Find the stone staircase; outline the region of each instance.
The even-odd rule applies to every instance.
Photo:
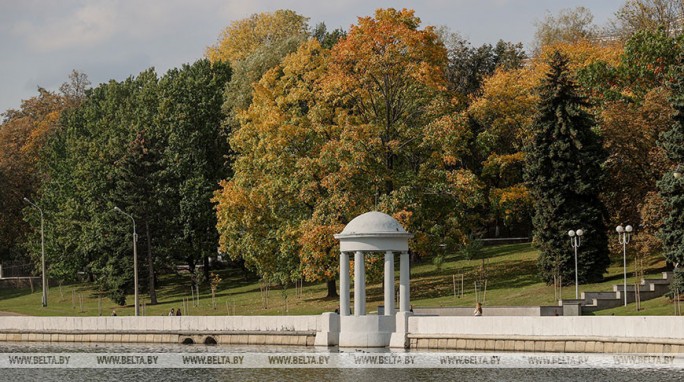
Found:
[[[613,292],[581,292],[581,299],[566,299],[558,301],[560,306],[569,305],[581,305],[581,313],[588,313],[600,310],[613,308],[624,305],[624,297],[626,293],[628,303],[635,302],[635,284],[627,285],[626,291],[623,284],[613,286]],[[672,276],[672,272],[662,272],[662,278],[654,278],[642,279],[638,287],[641,302],[662,296],[668,292],[670,283]]]

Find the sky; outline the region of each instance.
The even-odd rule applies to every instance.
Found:
[[[562,9],[583,6],[591,10],[596,25],[605,25],[626,0],[419,0],[409,1],[352,0],[65,0],[56,1],[36,0],[0,0],[0,113],[21,106],[21,100],[36,96],[38,87],[56,91],[74,69],[86,73],[94,86],[112,79],[119,81],[153,66],[160,75],[170,69],[203,58],[206,47],[215,43],[221,31],[233,21],[248,17],[252,14],[280,9],[291,9],[310,19],[310,26],[324,21],[330,31],[339,27],[346,30],[361,16],[371,16],[376,8],[413,8],[423,25],[445,26],[469,40],[475,46],[499,41],[523,42],[528,49],[534,38],[535,22],[543,20],[547,13],[555,15]]]

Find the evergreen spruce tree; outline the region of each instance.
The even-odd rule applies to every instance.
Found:
[[[681,294],[684,286],[684,225],[684,178],[674,178],[674,171],[667,171],[658,183],[661,196],[668,212],[661,230],[661,236],[667,261],[675,265],[675,280],[670,286],[673,293],[678,289]],[[668,158],[680,172],[684,171],[684,55],[680,55],[678,62],[672,69],[670,87],[672,91],[670,102],[674,110],[672,118],[673,122],[670,129],[661,135],[659,144],[665,151]]]
[[[606,157],[600,138],[593,130],[595,123],[591,115],[584,110],[588,103],[578,93],[576,86],[570,75],[567,58],[555,51],[550,60],[550,69],[540,88],[540,98],[533,126],[533,142],[527,147],[525,178],[535,202],[535,212],[533,220],[534,242],[541,252],[538,262],[542,279],[548,283],[552,282],[555,274],[561,276],[563,284],[574,284],[575,276],[574,252],[569,242],[568,231],[581,229],[585,232],[578,252],[578,278],[580,283],[601,281],[609,263],[607,235],[605,224],[605,209],[598,196],[603,176],[601,166]]]

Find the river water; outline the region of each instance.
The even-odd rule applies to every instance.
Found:
[[[559,354],[540,354],[536,356],[513,353],[428,352],[424,351],[392,352],[383,349],[369,352],[365,349],[342,350],[319,348],[258,346],[153,345],[145,344],[98,344],[0,343],[0,376],[0,381],[119,381],[294,381],[351,381],[355,382],[408,381],[571,381],[601,382],[610,381],[684,381],[684,357],[676,357],[679,366],[671,367],[653,366],[626,367],[616,366],[612,355],[587,355],[587,359],[593,360],[593,366],[572,366],[572,360],[585,360],[583,355]],[[329,367],[302,365],[294,366],[268,365],[265,357],[299,354],[299,362],[321,358],[342,361],[349,359],[370,356],[384,358],[388,365]],[[217,360],[249,359],[264,362],[265,367],[253,366],[238,369],[231,365],[219,365],[186,367],[181,364],[168,364],[182,359],[198,357]],[[8,366],[6,358],[27,355],[42,361],[68,357],[72,360],[72,367],[48,366]],[[114,355],[120,359],[122,354],[134,362],[140,358],[141,365],[83,367],[73,368],[75,361],[89,362],[93,357]],[[448,359],[458,361],[456,365],[427,368],[425,363],[417,366],[405,366],[402,362],[415,359],[426,362]],[[163,367],[146,364],[144,360],[151,357],[168,363]],[[531,366],[530,359],[559,363],[559,365]],[[640,361],[660,360],[660,356],[648,358],[640,357]],[[492,360],[507,364],[503,367],[491,364]],[[399,365],[394,363],[395,358],[399,360]],[[484,362],[478,366],[473,363]]]

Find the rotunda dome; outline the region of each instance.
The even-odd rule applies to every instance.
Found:
[[[358,216],[349,222],[345,227],[340,235],[370,234],[395,233],[406,233],[406,232],[399,222],[391,216],[381,212],[375,211],[371,211]]]

